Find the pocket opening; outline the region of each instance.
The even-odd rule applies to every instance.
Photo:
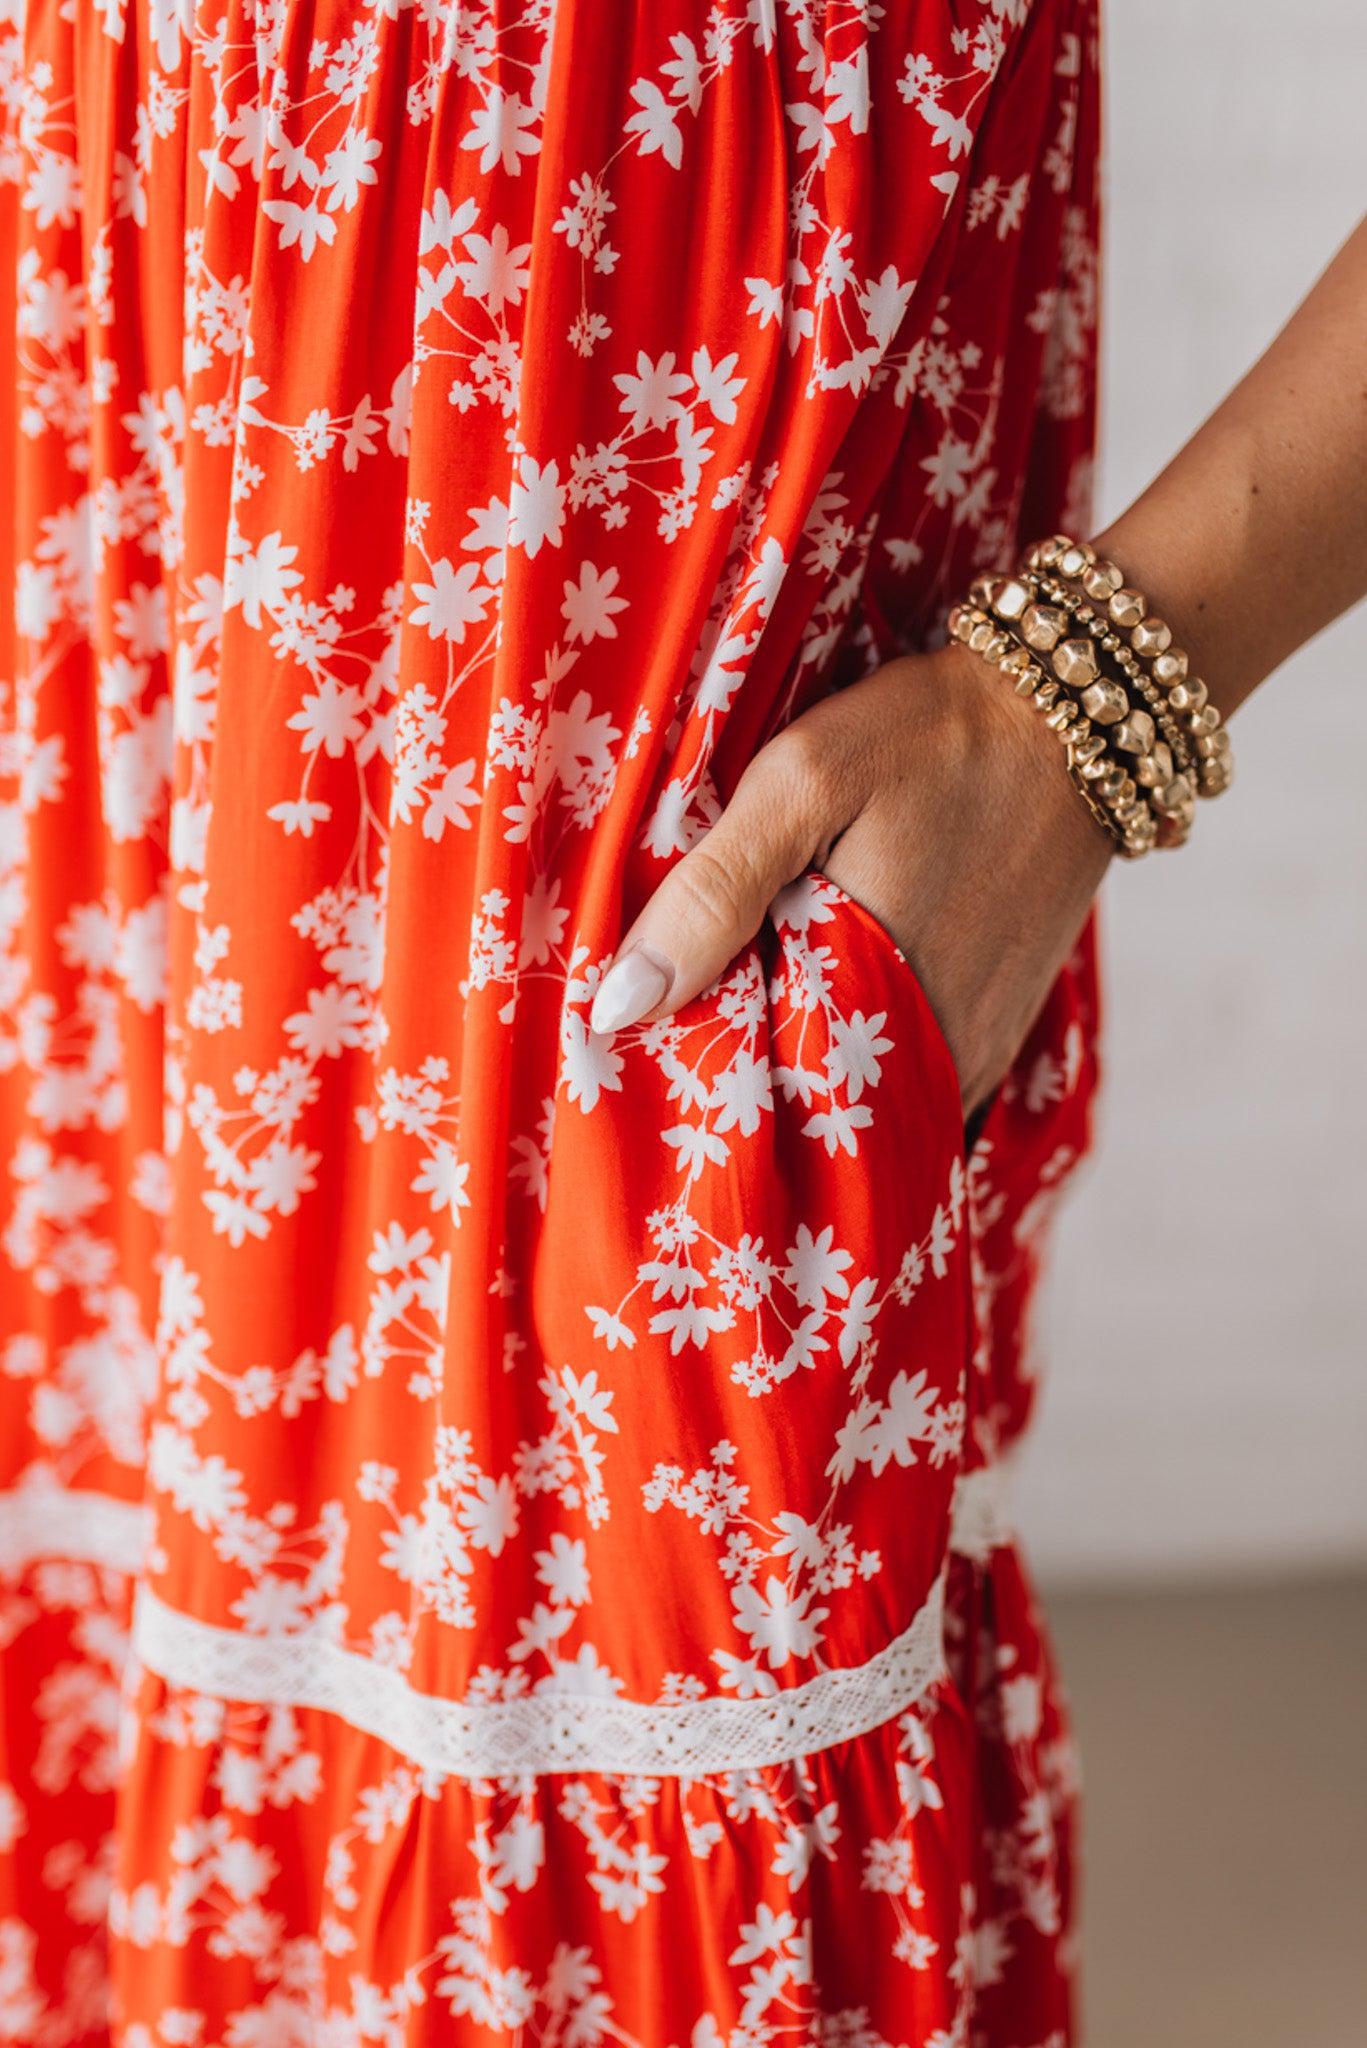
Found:
[[[943,1029],[916,970],[888,929],[876,915],[817,866],[805,870],[807,878],[819,881],[846,910],[854,915],[875,938],[906,985],[929,1028],[929,1033],[951,1078],[956,1096],[962,1103],[962,1085],[953,1053]],[[995,1092],[967,1121],[959,1117],[961,1151],[965,1160],[975,1141],[995,1096]]]

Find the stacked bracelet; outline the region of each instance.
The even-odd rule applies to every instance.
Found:
[[[1000,668],[1021,696],[1029,697],[1063,743],[1068,771],[1091,812],[1129,858],[1186,842],[1198,796],[1214,796],[1229,786],[1233,767],[1227,732],[1164,621],[1150,614],[1143,594],[1126,585],[1120,570],[1089,547],[1058,536],[1032,546],[1015,575],[977,578],[966,602],[950,611],[949,633]]]

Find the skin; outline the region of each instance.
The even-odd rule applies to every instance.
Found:
[[[633,1015],[617,1015],[612,1026],[668,1016],[711,985],[755,934],[779,889],[815,865],[881,921],[912,963],[954,1054],[966,1116],[984,1101],[1005,1073],[1067,956],[1113,855],[1110,840],[1076,796],[1052,733],[984,661],[960,646],[898,659],[805,713],[757,754],[715,826],[673,868],[625,935],[613,965],[635,952]],[[1367,592],[1367,219],[1360,225],[1261,359],[1144,493],[1095,543],[1166,618],[1225,719],[1292,653]],[[599,989],[593,1027],[612,1017],[612,994]]]

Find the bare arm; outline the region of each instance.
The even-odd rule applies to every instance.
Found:
[[[957,644],[935,654],[894,659],[866,680],[816,705],[756,755],[718,822],[668,875],[630,929],[594,1006],[594,1028],[607,1031],[672,1013],[710,984],[755,932],[778,889],[814,862],[882,921],[914,963],[954,1053],[966,1110],[985,1099],[1008,1066],[1075,937],[1113,852],[1108,834],[1085,813],[1039,720],[976,655]],[[1267,352],[1171,463],[1097,543],[1169,624],[1226,717],[1288,655],[1367,591],[1367,223],[1359,227]]]
[[[1142,495],[1098,540],[1099,551],[1115,559],[1171,625],[1224,717],[1301,645],[1367,592],[1367,224],[1364,219],[1256,365]]]

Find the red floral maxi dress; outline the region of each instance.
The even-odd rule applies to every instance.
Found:
[[[1090,923],[967,1157],[951,1058],[911,969],[871,915],[811,872],[719,983],[668,1023],[593,1036],[590,1000],[625,920],[713,818],[757,746],[820,694],[929,639],[970,571],[1085,510],[1094,408],[1096,54],[1093,0],[30,0],[0,0],[3,555],[0,663],[0,1852],[0,2040],[46,2048],[340,2048],[457,2043],[632,2048],[1057,2048],[1070,2040],[1073,1771],[1049,1657],[1004,1517],[1001,1474],[1033,1401],[1024,1325],[1049,1208],[1087,1139],[1097,1009]]]

